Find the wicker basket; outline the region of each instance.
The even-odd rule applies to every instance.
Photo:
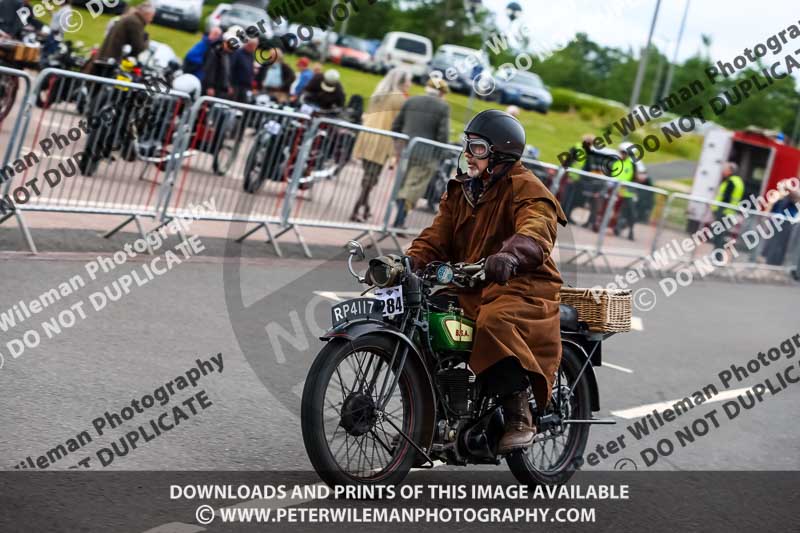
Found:
[[[611,333],[626,332],[631,330],[632,303],[631,302],[631,290],[594,290],[579,288],[562,287],[560,293],[562,303],[576,308],[578,312],[578,320],[587,323],[589,331]]]

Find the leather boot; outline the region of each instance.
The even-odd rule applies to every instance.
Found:
[[[503,455],[529,447],[533,442],[536,429],[532,422],[532,416],[529,404],[529,394],[527,390],[517,392],[505,398],[502,405],[505,424],[505,432],[499,443],[497,455]]]

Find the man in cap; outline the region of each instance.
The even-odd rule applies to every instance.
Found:
[[[303,93],[305,102],[316,106],[323,110],[340,109],[344,107],[346,96],[340,80],[339,72],[334,69],[330,69],[321,74],[314,75],[308,83]]]
[[[291,94],[292,98],[294,99],[298,98],[314,75],[314,71],[310,67],[310,60],[306,57],[300,57],[297,61],[296,66],[299,73],[297,76],[297,80]]]
[[[450,107],[444,99],[449,90],[446,81],[440,78],[429,78],[425,88],[425,94],[410,97],[406,100],[392,124],[392,130],[406,135],[411,139],[418,137],[446,144],[449,139],[450,117]],[[424,194],[430,179],[435,173],[438,166],[444,155],[440,149],[419,143],[413,151],[397,200],[397,212],[394,224],[395,228],[404,228],[407,214]],[[402,159],[399,154],[402,143],[398,142],[398,160]]]

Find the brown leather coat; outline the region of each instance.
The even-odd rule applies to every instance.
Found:
[[[459,301],[467,316],[476,319],[477,331],[469,366],[478,374],[507,356],[516,356],[524,368],[544,379],[533,376],[533,389],[538,406],[547,404],[561,355],[559,320],[559,290],[563,282],[551,254],[557,236],[557,223],[565,225],[566,218],[558,202],[544,185],[518,161],[511,169],[483,194],[474,207],[463,183],[452,179],[440,204],[440,210],[433,222],[411,245],[407,253],[415,259],[415,265],[437,260],[474,262],[503,250],[514,254],[519,260],[518,274],[505,285],[490,283],[482,289],[459,291]],[[540,246],[531,246],[530,239]]]

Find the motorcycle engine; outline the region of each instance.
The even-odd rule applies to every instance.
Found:
[[[443,397],[443,400],[451,412],[458,417],[465,417],[470,415],[474,398],[474,392],[475,374],[465,365],[461,368],[453,366],[438,371],[436,375],[440,391]]]

